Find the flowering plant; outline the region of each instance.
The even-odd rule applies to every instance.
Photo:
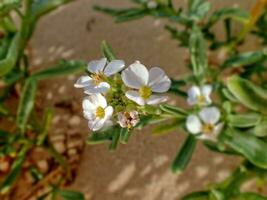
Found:
[[[241,190],[242,184],[251,179],[256,178],[260,184],[256,185],[260,188],[265,185],[267,174],[266,138],[267,134],[266,123],[266,68],[265,64],[266,56],[266,49],[262,47],[256,51],[242,52],[240,47],[246,42],[248,35],[253,34],[262,39],[262,44],[266,44],[266,35],[263,31],[263,27],[266,27],[266,0],[257,1],[253,7],[250,13],[239,8],[224,8],[209,12],[211,5],[207,0],[189,0],[186,12],[181,8],[176,8],[171,0],[132,0],[137,6],[132,8],[122,9],[114,9],[96,6],[95,9],[115,17],[117,23],[141,18],[145,16],[161,17],[169,19],[170,23],[165,28],[171,33],[173,38],[179,41],[180,46],[189,50],[189,60],[186,65],[191,73],[183,76],[179,79],[171,79],[159,68],[152,68],[148,71],[140,62],[136,62],[128,67],[123,61],[114,60],[115,56],[105,42],[101,45],[109,62],[106,68],[102,64],[99,87],[105,84],[105,90],[98,90],[97,96],[91,92],[92,84],[88,85],[91,81],[96,83],[95,74],[79,79],[76,86],[85,88],[85,93],[90,94],[83,102],[84,114],[89,121],[89,126],[94,132],[89,135],[88,143],[91,144],[111,141],[110,148],[114,149],[119,142],[126,143],[134,128],[142,128],[146,125],[155,123],[158,125],[153,133],[161,133],[176,129],[182,129],[187,134],[187,138],[173,161],[172,168],[174,172],[185,170],[195,149],[197,141],[201,140],[208,149],[218,153],[229,154],[244,158],[238,168],[233,172],[231,176],[221,183],[213,184],[202,191],[193,193],[186,196],[182,200],[211,199],[267,199],[263,195],[249,191]],[[167,97],[154,95],[168,91],[184,99],[188,104],[188,108],[166,104]],[[223,20],[226,35],[225,40],[221,40],[213,31],[213,27]],[[123,71],[113,77],[111,83],[108,75],[104,76],[110,65],[117,68],[116,72]],[[233,31],[233,22],[239,23],[242,28],[241,32],[237,34]],[[112,104],[115,94],[120,103]],[[98,125],[100,115],[104,119],[96,129],[94,125]],[[207,52],[213,52],[216,59],[215,61]],[[98,99],[97,104],[92,105],[93,99]],[[113,86],[116,79],[120,84]],[[92,70],[89,63],[88,72]],[[119,87],[121,92],[116,93]],[[103,130],[103,124],[107,125]],[[103,106],[98,110],[99,105]],[[180,26],[175,26],[176,22]],[[104,104],[99,104],[100,100]],[[160,122],[164,122],[163,126]]]

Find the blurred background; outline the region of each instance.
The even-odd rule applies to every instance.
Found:
[[[76,180],[72,187],[85,193],[87,199],[102,200],[170,200],[178,199],[188,192],[202,189],[210,183],[222,180],[235,168],[239,161],[235,158],[227,157],[209,152],[199,143],[197,149],[189,166],[183,174],[173,174],[169,167],[184,139],[184,134],[180,132],[175,132],[159,137],[152,136],[150,132],[152,128],[148,127],[141,131],[136,131],[127,145],[120,145],[117,151],[109,152],[107,145],[86,146],[81,161]],[[138,59],[148,67],[159,66],[163,68],[170,77],[181,77],[185,71],[184,62],[188,53],[183,49],[178,47],[178,43],[170,38],[170,34],[164,30],[164,20],[156,20],[148,17],[144,19],[116,25],[111,17],[104,15],[93,10],[92,5],[100,5],[109,7],[124,8],[132,4],[126,0],[78,0],[59,9],[41,20],[30,44],[32,51],[32,62],[35,69],[54,64],[59,58],[91,60],[101,58],[100,44],[102,40],[106,40],[112,47],[119,58],[125,60],[128,65]],[[75,105],[75,112],[69,112],[65,109],[57,108],[53,123],[54,133],[69,132],[80,132],[86,135],[89,131],[86,120],[82,116],[81,104],[83,96],[82,90],[75,89],[73,85],[78,76],[71,76],[61,79],[41,82],[42,97],[44,106],[54,105],[65,100],[72,100]],[[213,7],[239,6],[249,10],[254,0],[212,0]],[[187,2],[183,0],[176,0],[177,4],[183,6]],[[186,102],[172,99],[173,103],[182,105]],[[249,48],[256,45],[256,41],[252,41]]]

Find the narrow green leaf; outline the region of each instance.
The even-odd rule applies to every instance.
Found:
[[[220,20],[223,20],[229,18],[234,19],[243,23],[246,23],[249,19],[249,13],[246,11],[239,8],[221,8],[223,9],[216,10],[210,17],[208,23],[208,27],[210,27],[216,23]]]
[[[231,93],[245,106],[253,110],[258,111],[262,113],[267,113],[267,108],[266,104],[267,100],[267,91],[251,82],[247,80],[237,76],[232,76],[234,77],[229,78],[227,82],[227,86]]]
[[[194,192],[183,197],[181,200],[209,200],[209,192],[205,191],[201,191],[199,192]]]
[[[44,117],[43,127],[41,133],[38,135],[36,144],[40,146],[41,145],[45,142],[46,136],[47,138],[49,128],[50,128],[53,117],[53,111],[51,109],[47,109],[45,112]]]
[[[265,118],[263,119],[262,120],[262,121],[253,128],[252,133],[253,133],[258,137],[263,137],[267,136],[267,119]]]
[[[262,195],[255,193],[250,192],[246,193],[242,193],[237,196],[234,200],[266,200],[267,198],[266,196],[262,196]]]
[[[25,131],[26,125],[31,112],[34,106],[35,96],[36,96],[37,84],[36,80],[32,79],[27,79],[29,80],[26,80],[22,93],[22,95],[19,103],[19,107],[18,107],[16,123],[22,133],[26,132]]]
[[[189,162],[190,161],[196,146],[196,141],[197,141],[194,136],[190,134],[187,138],[185,142],[183,144],[181,148],[176,156],[176,157],[172,164],[172,170],[173,172],[182,171],[186,168]]]
[[[126,128],[121,128],[120,135],[120,142],[123,144],[127,144],[130,136],[131,134],[131,132]]]
[[[184,110],[184,109],[174,106],[166,104],[161,104],[160,106],[161,110],[162,110],[167,113],[179,118],[184,118],[188,115],[187,111]]]
[[[228,121],[229,125],[233,126],[234,127],[242,128],[246,128],[250,127],[255,126],[259,123],[261,119],[261,115],[260,115],[256,113],[245,113],[247,114],[243,114],[229,115],[228,117]]]
[[[115,150],[117,148],[120,137],[120,134],[123,128],[118,127],[114,127],[113,130],[111,143],[109,147],[109,150]]]
[[[63,190],[61,189],[56,192],[64,199],[62,200],[85,200],[85,198],[83,194],[79,192],[75,191],[67,190]]]
[[[194,26],[190,36],[189,44],[189,48],[191,61],[192,66],[194,75],[197,77],[198,77],[202,76],[206,69],[208,65],[207,61],[206,48],[204,38],[202,33],[200,29],[196,26]]]
[[[116,59],[116,57],[114,53],[113,52],[113,51],[110,46],[106,41],[103,41],[101,45],[101,48],[104,55],[108,60],[108,61],[112,61],[112,60]]]
[[[16,159],[12,165],[10,174],[8,175],[2,183],[0,187],[0,190],[2,194],[4,194],[8,192],[15,182],[21,171],[25,158],[26,154],[28,151],[30,147],[30,143],[26,143],[22,148],[19,153]]]
[[[87,140],[87,144],[93,145],[94,144],[100,144],[104,143],[109,142],[112,140],[112,136],[113,130],[112,128],[108,128],[108,129],[103,130],[90,133]]]
[[[263,61],[265,58],[266,60],[266,55],[261,51],[257,51],[255,52],[248,52],[240,54],[236,56],[232,57],[225,61],[222,67],[226,68],[227,67],[231,67],[233,68],[238,67],[242,67],[247,65],[251,65],[255,63]]]
[[[232,135],[226,138],[226,144],[230,145],[233,149],[242,154],[251,162],[257,166],[262,168],[267,169],[267,157],[266,155],[267,143],[262,140],[259,139],[253,135],[245,132],[242,133],[236,130],[231,130]]]
[[[0,77],[5,75],[9,73],[15,66],[18,58],[19,48],[20,35],[18,32],[14,37],[11,43],[7,54],[5,58],[1,60],[0,61]]]
[[[61,61],[59,64],[53,67],[42,70],[32,74],[30,78],[33,78],[37,80],[40,80],[52,78],[60,76],[64,76],[67,75],[81,72],[85,70],[85,68],[86,64],[82,61]]]
[[[31,15],[35,17],[36,19],[48,13],[62,5],[63,5],[72,1],[73,0],[49,0],[51,1],[45,0],[35,0],[31,7]]]
[[[177,129],[181,126],[183,125],[179,122],[177,121],[173,121],[175,122],[160,125],[153,129],[152,134],[157,136],[162,135],[168,133]]]
[[[0,16],[3,16],[10,12],[12,10],[16,8],[19,8],[21,5],[21,0],[1,0],[0,5]]]

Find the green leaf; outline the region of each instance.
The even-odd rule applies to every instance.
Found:
[[[12,165],[10,174],[8,175],[2,183],[0,187],[0,190],[2,194],[4,194],[8,192],[15,182],[21,171],[25,158],[26,154],[28,151],[30,147],[30,143],[26,143],[22,148],[19,153],[16,159]]]
[[[248,52],[240,54],[236,56],[232,57],[225,61],[223,65],[222,66],[223,68],[230,67],[234,68],[238,67],[242,67],[247,65],[251,65],[255,63],[263,61],[266,57],[265,53],[262,51],[258,51],[254,52]]]
[[[172,164],[172,170],[173,172],[182,171],[186,168],[189,162],[190,161],[196,146],[196,140],[194,136],[190,134],[187,138],[185,142],[183,144],[181,148],[176,156],[176,157]]]
[[[190,36],[189,45],[190,56],[193,72],[196,77],[204,76],[203,75],[208,65],[207,60],[206,50],[205,41],[202,33],[200,29],[195,25],[193,28],[193,29]]]
[[[266,104],[267,100],[267,91],[251,82],[247,80],[237,76],[232,76],[234,77],[229,78],[227,82],[227,86],[231,93],[245,106],[255,111],[256,111],[267,114],[267,108]]]
[[[210,27],[216,23],[220,20],[223,20],[229,18],[234,19],[243,23],[246,23],[249,19],[249,13],[246,11],[239,8],[221,8],[223,9],[216,10],[210,17],[208,23],[208,27]]]
[[[250,192],[246,193],[242,193],[240,194],[235,198],[233,199],[235,200],[266,200],[267,198],[266,196],[262,196],[262,195],[255,193]]]
[[[243,114],[229,115],[228,117],[228,121],[229,125],[233,126],[234,127],[242,128],[246,128],[250,127],[255,126],[259,123],[261,119],[261,115],[260,115],[256,113],[245,113],[247,114]]]
[[[236,130],[231,130],[231,136],[227,137],[225,141],[227,143],[226,144],[230,145],[233,149],[240,153],[244,156],[251,162],[255,165],[262,168],[267,169],[267,157],[266,155],[267,143],[260,139],[246,132],[242,132],[242,133]]]
[[[128,143],[129,138],[131,134],[131,132],[126,128],[122,128],[120,132],[120,141],[123,145],[124,144]]]
[[[153,129],[152,134],[157,136],[162,135],[168,133],[177,129],[181,126],[183,125],[178,121],[173,121],[175,122],[160,125]]]
[[[51,109],[47,109],[45,112],[44,117],[43,127],[41,132],[39,134],[37,138],[37,140],[36,144],[40,146],[41,145],[45,142],[46,138],[47,137],[49,128],[50,128],[53,117],[53,111]]]
[[[262,120],[262,121],[253,128],[252,132],[258,137],[263,137],[267,136],[267,119],[265,118],[263,119]]]
[[[19,50],[20,35],[18,32],[14,37],[11,43],[7,54],[5,58],[1,60],[0,61],[0,77],[5,75],[9,73],[15,66],[17,62]]]
[[[18,107],[16,123],[22,133],[26,132],[25,131],[26,125],[31,112],[34,106],[35,96],[36,96],[37,84],[36,80],[32,79],[27,79],[29,80],[26,80],[22,93],[22,95],[19,103],[19,107]]]
[[[36,19],[52,11],[60,6],[70,2],[73,0],[49,0],[51,1],[43,0],[35,0],[31,7],[31,15],[35,17]]]
[[[16,8],[19,8],[21,5],[21,0],[1,0],[0,5],[0,16],[3,16],[7,14],[12,10]]]
[[[85,70],[85,68],[86,64],[84,62],[80,61],[61,61],[57,66],[45,69],[32,74],[30,78],[37,79],[35,80],[40,80],[52,78],[60,76],[63,76],[67,75],[81,72]]]
[[[211,6],[210,2],[209,2],[205,0],[189,0],[188,3],[189,15],[191,19],[198,21],[204,18],[207,14]]]
[[[174,106],[166,104],[161,104],[160,106],[161,110],[178,118],[185,118],[188,114],[188,112],[181,108]]]
[[[75,191],[67,190],[58,189],[60,190],[57,190],[57,192],[63,199],[64,200],[85,200],[85,198],[83,194],[79,192]]]
[[[104,55],[108,60],[109,61],[115,60],[116,58],[115,53],[114,55],[113,51],[110,46],[106,41],[103,41],[101,45],[101,48]]]
[[[121,133],[122,131],[123,133],[124,129],[120,127],[116,126],[118,127],[113,127],[112,137],[111,144],[109,146],[109,150],[115,150],[117,148],[119,141]]]
[[[194,192],[183,197],[181,200],[209,200],[209,192],[205,191],[201,191],[199,192]]]

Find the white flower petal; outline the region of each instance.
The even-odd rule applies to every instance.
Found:
[[[195,115],[189,115],[187,118],[186,123],[186,127],[189,132],[193,134],[197,134],[201,132],[202,126],[200,119]]]
[[[211,124],[215,124],[219,121],[221,113],[220,115],[220,113],[219,109],[216,107],[206,107],[201,110],[199,114],[201,119],[204,123]]]
[[[86,109],[95,109],[100,106],[103,108],[104,108],[108,105],[107,104],[105,97],[100,94],[93,94],[89,96],[85,99],[84,98],[83,104],[83,108]]]
[[[104,72],[104,74],[109,77],[110,76],[119,72],[125,67],[125,62],[122,60],[113,60],[105,67]]]
[[[84,110],[92,111],[96,109],[97,105],[93,102],[92,103],[92,99],[89,97],[86,98],[85,97],[82,103],[82,106]]]
[[[82,88],[87,86],[91,84],[92,82],[92,78],[88,76],[81,76],[76,82],[74,85],[74,87],[78,88]]]
[[[131,65],[126,69],[122,72],[122,79],[125,85],[131,88],[139,89],[142,85],[143,86],[147,85],[149,77],[149,75],[148,71],[145,66],[141,64],[136,62]]]
[[[93,131],[97,131],[101,129],[104,125],[105,124],[105,120],[103,119],[96,119],[93,121],[88,121],[88,125],[91,130]]]
[[[109,106],[105,108],[105,120],[107,120],[111,118],[113,113],[113,107],[111,106]]]
[[[198,100],[198,98],[201,94],[200,88],[196,86],[192,86],[188,91],[187,93],[188,95],[187,101],[189,105],[193,105],[197,104]]]
[[[145,105],[145,102],[143,98],[138,95],[140,94],[136,91],[135,91],[129,90],[131,91],[127,91],[125,95],[126,95],[127,98],[135,102],[140,105]]]
[[[205,98],[206,104],[211,104],[212,102],[210,98],[210,95],[212,91],[212,85],[204,85],[201,89],[202,94]]]
[[[213,134],[217,136],[216,137],[220,134],[223,128],[224,124],[225,123],[220,123],[215,126]]]
[[[154,105],[164,102],[168,100],[168,97],[166,96],[152,95],[151,95],[149,99],[146,100],[146,103],[149,105]]]
[[[90,95],[92,94],[101,93],[105,93],[110,89],[110,85],[106,82],[101,82],[101,83],[97,85],[95,83],[91,83],[93,84],[87,86],[86,88],[85,86],[85,93]]]
[[[88,120],[94,120],[96,118],[95,114],[95,110],[91,110],[87,109],[83,111],[83,113],[84,117]]]
[[[149,82],[148,84],[151,88],[153,92],[157,92],[162,93],[168,91],[171,85],[171,81],[162,69],[157,67],[154,67],[149,70]]]
[[[103,71],[105,66],[107,62],[107,59],[105,58],[101,58],[103,59],[91,61],[88,65],[87,69],[88,69],[89,72],[93,73],[97,73]]]

